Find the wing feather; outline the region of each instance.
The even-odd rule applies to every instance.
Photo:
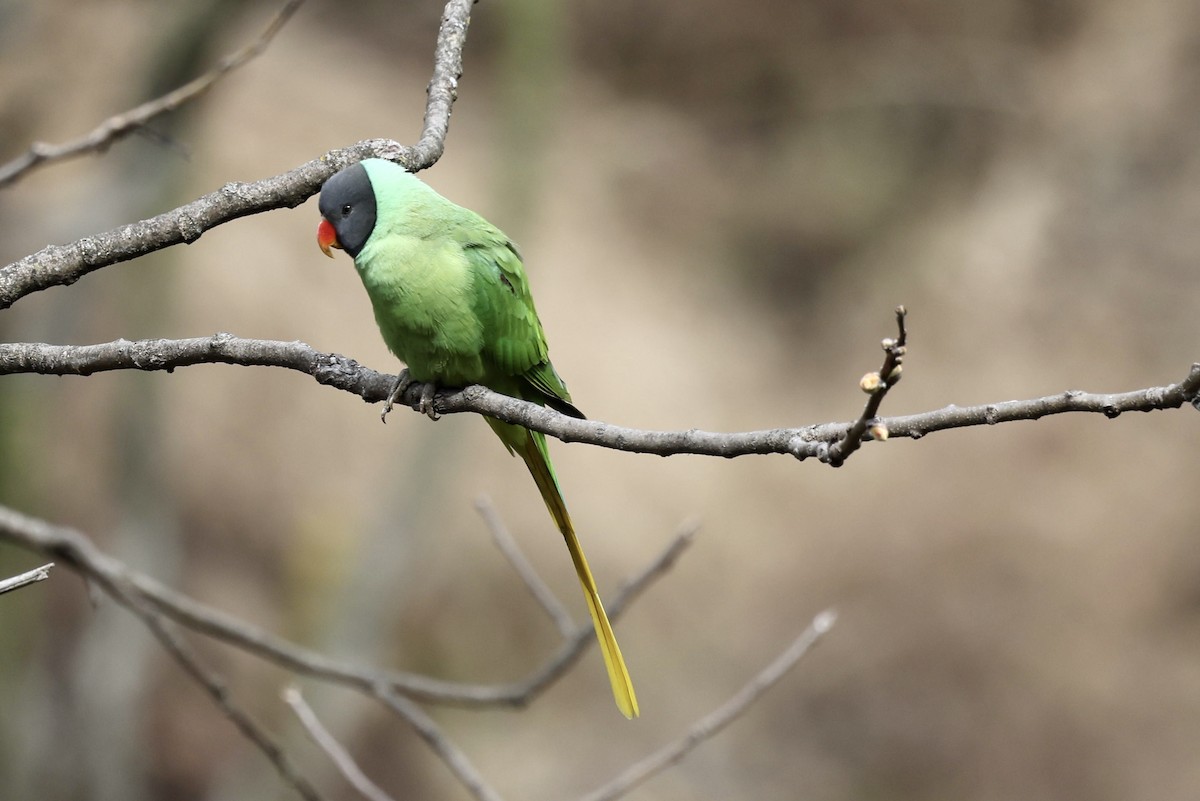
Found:
[[[461,243],[475,276],[475,310],[483,324],[484,338],[483,359],[491,380],[502,385],[510,385],[515,378],[520,397],[549,405],[562,413],[581,418],[583,414],[573,405],[567,388],[550,361],[545,335],[536,311],[518,249],[497,229],[486,223],[483,227],[473,226],[471,239]]]

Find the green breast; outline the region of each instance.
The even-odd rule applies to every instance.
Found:
[[[483,352],[483,325],[473,307],[474,296],[473,275],[459,245],[444,239],[431,239],[393,234],[370,241],[356,260],[356,266],[372,304],[380,332],[390,350],[407,365],[413,379],[448,386],[463,386],[484,380]]]

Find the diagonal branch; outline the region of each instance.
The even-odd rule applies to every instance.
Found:
[[[208,337],[180,340],[119,340],[103,344],[74,346],[33,343],[0,343],[0,374],[86,375],[94,372],[127,369],[171,371],[179,367],[209,363],[283,367],[310,375],[319,383],[358,395],[371,404],[385,400],[395,379],[340,355],[317,351],[304,343],[242,339],[223,333]],[[730,457],[755,454],[789,454],[801,459],[819,457],[847,435],[853,424],[836,422],[736,433],[719,433],[697,430],[649,431],[566,417],[555,410],[496,393],[478,385],[461,390],[439,393],[434,404],[439,413],[474,412],[537,430],[566,442],[578,442],[618,450],[659,455],[691,454]],[[1111,419],[1124,412],[1173,409],[1200,399],[1200,365],[1193,363],[1187,376],[1179,383],[1113,394],[1070,390],[1053,396],[964,407],[953,406],[912,415],[872,419],[892,437],[919,438],[935,431],[1026,420],[1067,413],[1100,413]],[[417,409],[422,385],[414,384],[401,400]]]
[[[475,501],[475,506],[490,532],[494,543],[506,558],[538,603],[548,615],[564,639],[573,636],[577,628],[569,613],[525,556],[510,533],[488,496],[481,496]]]
[[[6,579],[0,580],[0,594],[7,593],[31,584],[46,580],[50,577],[50,569],[54,567],[54,562],[50,563],[18,575]]]
[[[831,609],[817,615],[806,629],[764,669],[723,704],[693,724],[682,736],[631,766],[605,785],[583,797],[580,801],[613,801],[668,767],[680,761],[700,744],[713,736],[739,717],[758,699],[789,672],[833,626],[837,616]]]
[[[477,801],[501,801],[499,794],[487,783],[462,750],[443,734],[436,722],[415,703],[383,686],[376,688],[375,697],[411,726],[418,735],[446,765],[456,778]]]
[[[233,702],[226,686],[220,678],[205,667],[180,635],[168,625],[161,615],[127,587],[109,581],[104,577],[97,578],[110,595],[138,618],[181,667],[210,697],[222,714],[234,724],[241,734],[262,752],[274,766],[281,779],[307,801],[321,801],[322,797],[308,780],[298,772],[294,763],[280,744],[247,712]]]
[[[395,801],[365,774],[353,758],[321,722],[316,713],[306,701],[298,688],[290,685],[283,691],[283,699],[292,710],[313,741],[330,757],[338,771],[357,792],[369,801]]]
[[[223,682],[200,663],[187,644],[142,595],[122,563],[104,554],[79,532],[54,525],[0,506],[0,537],[56,556],[69,567],[92,581],[107,594],[137,617],[191,678],[205,690],[218,708],[271,762],[283,780],[308,801],[320,801],[320,796],[308,781],[299,774],[288,755],[269,733],[246,712],[233,703]]]
[[[232,701],[222,681],[201,664],[187,644],[163,619],[164,614],[192,630],[230,643],[291,670],[351,687],[380,701],[408,723],[478,801],[500,801],[500,796],[489,786],[463,752],[443,734],[435,722],[408,697],[473,706],[499,704],[522,706],[568,670],[595,640],[590,625],[576,629],[553,658],[525,681],[500,687],[461,685],[415,677],[427,686],[409,687],[410,678],[404,675],[344,666],[259,631],[250,625],[177,594],[99,550],[86,536],[76,530],[51,524],[0,506],[0,539],[55,556],[73,570],[92,581],[138,618],[181,666],[208,693],[222,713],[271,760],[281,777],[308,801],[319,801],[319,794],[305,778],[298,774],[290,758],[266,730]],[[609,609],[613,620],[656,578],[670,568],[694,535],[695,523],[684,527],[665,550],[618,593]],[[438,692],[424,692],[431,686],[440,688]]]
[[[256,39],[221,60],[212,70],[161,96],[107,119],[87,134],[62,144],[56,145],[35,141],[24,154],[9,162],[0,166],[0,188],[11,185],[36,168],[57,161],[105,151],[115,142],[142,128],[159,115],[176,109],[204,94],[222,78],[260,55],[278,32],[295,13],[305,0],[288,0],[272,19]]]
[[[389,139],[366,140],[346,148],[334,150],[286,173],[254,182],[230,182],[218,190],[168,212],[64,245],[52,245],[0,269],[0,309],[7,308],[27,295],[55,286],[72,284],[89,272],[175,245],[194,242],[206,231],[235,219],[280,208],[295,208],[318,191],[326,179],[343,167],[372,156],[394,160],[413,172],[431,166],[442,153],[458,79],[462,71],[462,56],[473,0],[448,0],[437,40],[433,77],[429,87],[423,132],[416,146],[408,147]]]
[[[577,629],[544,664],[525,679],[505,685],[480,685],[443,681],[415,674],[373,669],[341,661],[296,645],[240,619],[182,595],[99,550],[83,533],[66,527],[55,526],[0,506],[0,538],[37,552],[55,556],[83,576],[105,578],[108,582],[131,587],[144,602],[192,631],[217,639],[296,673],[346,686],[374,697],[380,686],[408,697],[429,702],[472,707],[485,706],[524,706],[561,676],[596,642],[590,624]],[[685,526],[654,561],[645,566],[614,598],[609,607],[610,618],[617,620],[625,607],[671,567],[695,534],[695,526]]]

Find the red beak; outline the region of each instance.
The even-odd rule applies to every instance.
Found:
[[[333,258],[331,248],[342,248],[337,239],[336,231],[333,227],[326,219],[322,219],[318,227],[317,236],[318,245],[323,253],[328,257]]]

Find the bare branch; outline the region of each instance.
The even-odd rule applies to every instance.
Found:
[[[97,345],[71,346],[30,343],[0,343],[0,374],[86,375],[98,371],[129,369],[171,371],[178,367],[207,363],[284,367],[310,375],[320,383],[358,395],[371,404],[385,400],[395,377],[369,369],[344,356],[317,351],[304,343],[242,339],[223,333],[209,337],[181,340],[121,340]],[[691,454],[730,457],[786,453],[801,459],[821,456],[850,431],[853,424],[836,422],[738,433],[716,433],[693,429],[681,431],[648,431],[567,417],[547,407],[502,395],[481,386],[472,386],[462,390],[440,392],[435,399],[436,410],[442,414],[474,412],[537,430],[566,442],[578,442],[618,450],[659,455]],[[1099,413],[1112,418],[1124,412],[1175,409],[1200,398],[1200,362],[1179,383],[1113,394],[1070,390],[1053,396],[964,407],[953,406],[918,414],[868,420],[886,429],[890,437],[919,438],[935,431],[1026,420],[1067,413]],[[422,385],[413,384],[401,400],[409,407],[417,409]]]
[[[164,95],[107,119],[86,135],[59,145],[35,141],[24,155],[0,166],[0,188],[11,185],[35,168],[57,161],[105,151],[115,142],[140,129],[157,116],[172,111],[204,94],[222,78],[260,55],[278,32],[294,14],[304,0],[288,0],[267,25],[257,38],[239,50],[225,57],[213,69]]]
[[[68,285],[95,270],[178,244],[195,242],[205,231],[232,220],[275,209],[296,207],[318,191],[326,179],[343,167],[369,157],[388,158],[415,172],[430,166],[441,156],[462,63],[462,54],[473,0],[451,0],[446,5],[436,46],[434,74],[429,89],[423,132],[415,147],[407,147],[389,139],[366,140],[346,148],[331,151],[286,173],[250,183],[230,182],[220,189],[171,211],[64,245],[52,245],[0,269],[0,309],[7,308],[25,296],[57,285]]]
[[[885,359],[880,371],[865,375],[859,386],[870,395],[858,420],[854,422],[840,439],[829,447],[828,451],[820,456],[822,461],[834,467],[841,466],[850,455],[859,448],[869,430],[871,439],[886,440],[889,430],[881,424],[872,425],[884,398],[892,386],[901,380],[902,361],[907,342],[907,331],[905,323],[906,311],[905,306],[898,306],[895,311],[898,330],[898,339],[884,339],[881,344],[885,352]]]
[[[142,598],[104,577],[96,576],[111,596],[135,614],[188,675],[205,690],[222,714],[234,724],[242,734],[268,758],[283,781],[308,801],[321,801],[322,797],[308,780],[297,772],[295,765],[279,743],[247,712],[233,702],[223,681],[202,665],[188,645]]]
[[[435,722],[418,706],[408,699],[397,695],[385,686],[378,686],[375,692],[375,696],[412,727],[417,734],[442,760],[460,783],[479,801],[503,801],[498,793],[490,787],[463,752],[443,734]]]
[[[165,339],[132,341],[122,340],[97,345],[63,346],[26,343],[0,344],[0,374],[35,373],[50,375],[89,375],[96,372],[127,369],[170,372],[179,367],[210,363],[220,363],[250,366],[282,367],[310,375],[320,383],[359,395],[370,403],[385,399],[394,378],[363,367],[353,360],[336,354],[322,353],[301,342],[282,342],[238,338],[226,333],[218,333],[210,337],[176,340]]]
[[[290,686],[284,690],[282,697],[293,711],[311,738],[331,759],[343,777],[368,801],[394,801],[391,797],[381,789],[365,774],[346,750],[322,724],[315,712],[303,697],[298,688]]]
[[[700,744],[713,736],[744,713],[758,698],[773,686],[805,656],[835,622],[836,616],[832,610],[826,610],[816,616],[807,629],[782,652],[778,657],[726,702],[691,726],[682,736],[627,769],[608,783],[583,797],[580,801],[611,801],[626,794],[632,789],[683,758]]]
[[[297,773],[289,757],[265,729],[230,699],[227,689],[218,677],[203,666],[188,646],[139,593],[120,562],[102,553],[82,534],[72,529],[56,526],[0,506],[0,537],[48,553],[55,553],[64,564],[78,572],[135,615],[184,670],[208,693],[217,707],[272,763],[283,780],[309,801],[320,801],[321,797],[307,780]]]
[[[491,533],[495,544],[507,559],[534,597],[554,623],[563,639],[573,636],[576,630],[576,625],[565,608],[536,571],[520,549],[489,498],[481,496],[475,501],[475,506]]]
[[[0,538],[56,556],[136,615],[170,654],[209,695],[225,716],[270,759],[281,777],[307,800],[320,801],[318,792],[297,770],[277,742],[246,712],[233,703],[223,682],[201,664],[185,641],[162,618],[164,612],[199,632],[223,639],[298,672],[349,685],[379,700],[407,721],[478,801],[500,801],[500,796],[484,780],[465,755],[415,703],[400,694],[391,674],[357,669],[351,674],[326,671],[330,661],[320,657],[310,660],[307,652],[285,643],[288,653],[279,653],[269,641],[248,642],[243,639],[254,628],[173,593],[100,551],[80,531],[56,526],[0,506]],[[684,737],[632,767],[592,795],[597,798],[615,798],[682,757],[734,719],[794,665],[832,623],[832,613],[825,613],[778,659],[725,704],[695,724]],[[522,705],[569,668],[593,639],[590,626],[576,629],[559,654],[525,683],[506,688],[477,687],[472,694],[440,699],[460,703],[503,703]],[[661,554],[619,592],[610,607],[613,619],[656,578],[671,567],[696,532],[695,523],[686,525]],[[356,788],[375,801],[387,798],[364,789],[369,783],[365,776],[352,777],[358,769],[326,732],[299,708],[295,698],[286,696],[304,724]]]
[[[427,89],[427,101],[422,133],[417,143],[412,149],[412,163],[399,159],[402,164],[414,172],[437,163],[443,153],[453,105],[457,98],[457,87],[463,71],[462,59],[472,7],[477,0],[449,0],[444,8],[435,50],[433,75]]]
[[[43,581],[49,578],[49,570],[54,567],[54,563],[49,563],[40,567],[16,576],[5,579],[0,581],[0,595],[37,582]]]
[[[53,555],[84,576],[107,576],[133,587],[144,601],[187,628],[266,659],[296,673],[350,687],[370,696],[376,696],[380,687],[423,701],[464,706],[523,706],[563,675],[595,641],[590,626],[577,628],[573,634],[545,664],[525,679],[508,685],[477,685],[443,681],[420,675],[373,669],[334,659],[292,643],[233,616],[182,595],[98,550],[83,533],[31,518],[0,506],[0,538],[41,553]],[[613,620],[654,580],[666,572],[690,542],[695,528],[684,528],[665,549],[617,594],[608,608]]]

